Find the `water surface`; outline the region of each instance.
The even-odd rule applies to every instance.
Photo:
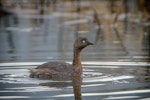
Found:
[[[71,7],[72,9],[66,9],[70,3],[62,4],[64,3],[58,3],[55,5],[56,9],[48,14],[48,9],[52,10],[51,6],[45,7],[45,13],[38,13],[39,9],[33,8],[24,7],[20,8],[14,10],[15,15],[6,16],[0,18],[0,99],[3,100],[7,99],[20,100],[25,100],[29,99],[34,100],[74,100],[72,99],[81,100],[129,100],[150,100],[150,55],[149,57],[150,52],[149,41],[150,25],[148,21],[143,22],[137,14],[135,18],[130,15],[126,18],[123,13],[119,16],[119,20],[116,24],[112,24],[111,21],[113,15],[102,14],[104,10],[98,10],[98,15],[101,22],[100,26],[94,23],[93,13],[94,11],[90,9],[79,14],[72,11],[74,6]],[[30,73],[28,69],[33,68],[45,62],[55,60],[63,60],[69,63],[73,62],[72,61],[73,53],[73,42],[77,36],[85,36],[92,42],[96,44],[94,46],[90,46],[83,50],[82,54],[83,74],[81,78],[78,77],[71,80],[58,81],[56,80],[43,80],[29,77]],[[82,3],[82,6],[91,8],[91,3],[87,2]]]
[[[146,62],[138,66],[138,63],[132,62],[134,65],[117,65],[115,61],[113,65],[104,62],[100,62],[100,65],[95,63],[91,62],[83,62],[84,66],[84,72],[82,78],[76,79],[75,81],[71,80],[64,81],[50,80],[41,80],[29,77],[29,68],[34,68],[33,64],[38,64],[41,62],[35,63],[37,62],[30,62],[28,65],[30,66],[24,66],[22,61],[18,67],[18,63],[14,63],[11,67],[9,63],[2,63],[3,65],[5,64],[5,66],[1,66],[0,69],[0,76],[1,80],[0,83],[1,91],[0,89],[1,94],[0,99],[28,99],[26,98],[33,100],[37,99],[50,100],[67,100],[74,99],[75,95],[76,95],[78,99],[77,100],[83,99],[88,100],[94,99],[95,100],[113,100],[120,99],[118,100],[127,99],[137,99],[144,100],[140,98],[145,98],[149,99],[150,87],[150,82],[149,84],[150,78],[150,73],[149,66]],[[126,62],[130,64],[131,62]],[[8,65],[9,67],[6,66]]]

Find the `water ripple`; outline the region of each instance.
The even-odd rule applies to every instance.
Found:
[[[150,66],[150,63],[146,62],[111,62],[103,61],[104,62],[97,61],[83,61],[82,64],[85,65],[91,65],[96,67],[96,66],[100,65],[103,66],[101,65],[109,66],[113,66],[115,68],[119,68],[115,66]],[[5,66],[28,66],[26,65],[31,66],[39,65],[46,62],[8,62],[6,63],[0,63],[0,66],[4,67]],[[67,62],[70,63],[72,62]]]

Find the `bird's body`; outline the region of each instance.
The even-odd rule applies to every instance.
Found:
[[[73,63],[71,64],[65,62],[59,61],[54,61],[45,63],[41,65],[37,66],[37,68],[33,69],[31,69],[31,72],[30,77],[35,78],[45,78],[54,79],[58,78],[60,79],[69,78],[75,76],[80,76],[82,73],[82,66],[80,57],[80,53],[83,48],[89,45],[92,45],[92,43],[88,42],[89,41],[85,38],[79,38],[75,41],[74,46],[74,54]]]
[[[59,77],[60,78],[70,77],[73,76],[74,72],[74,69],[72,65],[68,63],[64,62],[52,61],[53,62],[48,62],[38,66],[37,68],[33,69],[31,69],[31,72],[30,77],[35,78],[49,78],[51,79]]]

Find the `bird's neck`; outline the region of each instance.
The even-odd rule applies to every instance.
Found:
[[[73,62],[73,66],[78,67],[82,67],[80,54],[81,51],[77,49],[74,49],[74,53]]]

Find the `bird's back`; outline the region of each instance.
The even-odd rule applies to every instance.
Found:
[[[61,72],[64,71],[71,69],[73,66],[71,64],[61,61],[55,61],[51,62],[48,62],[38,66],[36,69],[43,69],[44,68],[52,70],[61,71]]]
[[[30,77],[35,78],[58,78],[69,77],[73,75],[74,73],[74,68],[71,64],[64,62],[60,62],[54,61],[52,62],[48,62],[38,66],[37,68],[31,70],[30,69],[31,73]]]

